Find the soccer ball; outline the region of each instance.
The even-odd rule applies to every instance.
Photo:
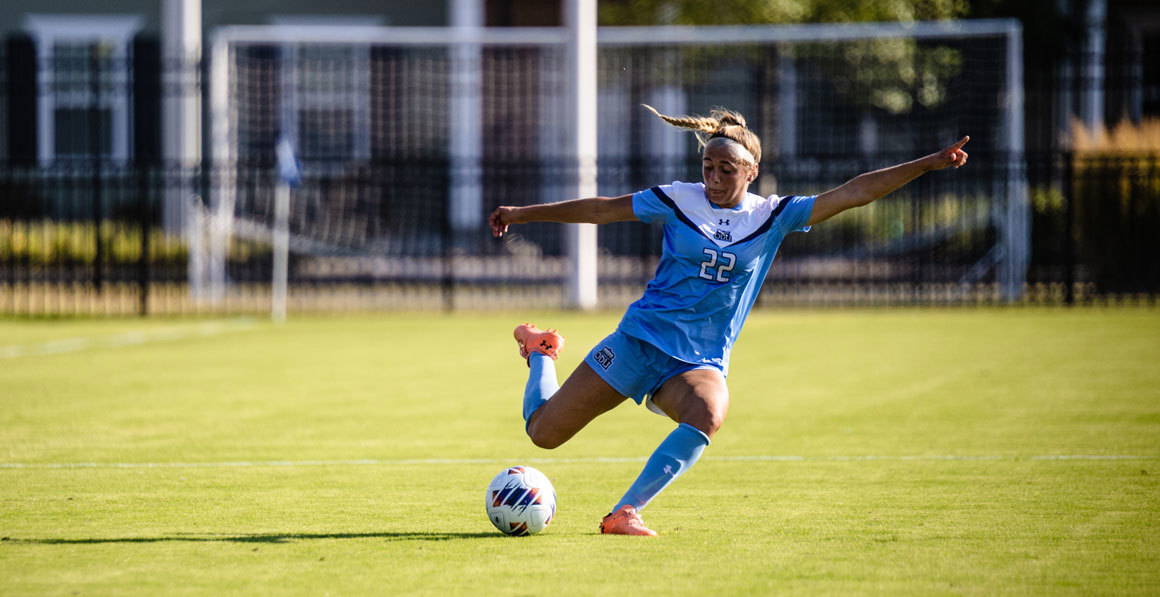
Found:
[[[485,505],[489,520],[504,534],[519,536],[534,534],[543,530],[552,520],[556,507],[556,494],[553,486],[545,475],[532,467],[518,466],[506,469],[498,474],[489,484],[485,498]]]

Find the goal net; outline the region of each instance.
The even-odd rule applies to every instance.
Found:
[[[289,193],[290,288],[293,308],[310,308],[319,295],[360,307],[561,307],[570,269],[559,224],[521,225],[501,242],[490,238],[485,217],[495,207],[564,200],[577,176],[577,156],[568,154],[571,117],[565,32],[554,29],[483,29],[464,38],[444,29],[275,26],[225,27],[214,34],[211,53],[211,171],[198,287],[215,297],[269,283],[278,178],[274,142],[289,137],[301,164],[302,183]],[[953,302],[1017,298],[1027,268],[1029,236],[1022,140],[1021,38],[1018,24],[1008,20],[941,23],[734,27],[601,28],[598,37],[598,186],[600,195],[615,196],[673,180],[700,180],[699,156],[694,137],[667,126],[639,106],[647,103],[669,114],[704,113],[716,105],[740,111],[763,140],[765,154],[752,192],[784,195],[821,193],[864,171],[920,157],[970,133],[971,164],[953,174],[934,173],[863,209],[849,211],[810,232],[786,240],[760,301]],[[638,295],[660,255],[660,230],[639,222],[601,226],[597,248],[601,304],[618,307]]]

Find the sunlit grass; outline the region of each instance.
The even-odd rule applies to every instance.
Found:
[[[596,526],[673,423],[628,404],[607,414],[557,451],[536,450],[524,436],[518,407],[526,370],[510,338],[511,327],[527,319],[562,329],[569,343],[558,365],[563,378],[617,321],[617,314],[406,315],[297,319],[284,326],[227,319],[208,331],[200,320],[0,321],[0,403],[0,594],[25,594],[775,594],[1155,594],[1160,587],[1160,313],[1154,309],[979,309],[755,312],[733,354],[730,416],[700,463],[644,511],[645,521],[662,534],[654,540],[599,536]],[[528,462],[550,475],[559,493],[559,516],[543,534],[523,539],[498,535],[483,514],[483,489],[500,467]]]

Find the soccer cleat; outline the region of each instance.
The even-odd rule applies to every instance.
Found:
[[[656,536],[657,533],[646,527],[636,510],[632,505],[625,504],[616,511],[605,516],[600,526],[601,534],[612,534],[642,536]]]
[[[563,348],[565,340],[555,329],[549,329],[545,331],[540,330],[530,323],[525,323],[516,327],[513,334],[519,346],[520,354],[526,361],[532,352],[538,352],[546,355],[554,359],[558,358],[559,351]]]

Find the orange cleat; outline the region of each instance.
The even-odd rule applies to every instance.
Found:
[[[521,356],[527,360],[532,352],[538,352],[546,355],[554,359],[558,358],[559,351],[563,348],[565,340],[556,330],[552,329],[545,331],[540,330],[530,323],[525,323],[516,327],[513,334],[519,346]]]
[[[626,504],[614,512],[604,517],[599,529],[604,534],[612,534],[642,536],[657,536],[656,532],[646,527],[635,508],[631,505]]]

